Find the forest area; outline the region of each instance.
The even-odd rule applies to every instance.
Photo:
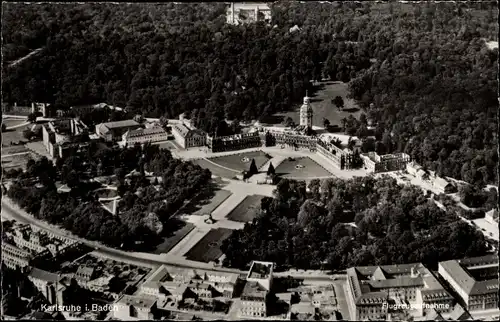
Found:
[[[263,23],[235,26],[225,24],[224,5],[206,3],[113,5],[101,3],[77,4],[4,4],[3,53],[5,61],[11,61],[41,47],[43,51],[34,59],[29,59],[11,68],[4,67],[2,81],[3,101],[9,103],[51,102],[64,110],[74,105],[103,102],[124,107],[132,113],[152,117],[176,117],[183,112],[193,119],[195,125],[209,133],[229,131],[223,120],[253,120],[294,108],[312,87],[310,81],[325,78],[349,83],[350,96],[357,100],[367,117],[375,126],[376,139],[384,152],[406,152],[416,161],[440,175],[453,177],[481,186],[490,183],[497,184],[497,66],[498,50],[489,50],[484,40],[496,40],[498,32],[496,2],[407,4],[397,3],[314,3],[278,2],[272,5],[272,23],[268,26]],[[299,31],[289,32],[294,25],[301,27]]]
[[[211,172],[189,162],[184,162],[173,158],[170,152],[155,145],[136,146],[129,148],[100,148],[94,144],[85,152],[63,160],[58,158],[56,165],[44,158],[37,161],[29,160],[26,172],[19,173],[15,171],[4,172],[5,177],[14,179],[6,195],[36,218],[45,220],[52,224],[57,224],[81,237],[102,242],[107,245],[127,249],[136,249],[140,247],[146,251],[160,242],[162,236],[167,236],[178,228],[170,220],[177,210],[188,200],[200,192],[210,188]],[[104,209],[99,202],[95,191],[102,186],[91,179],[98,176],[116,177],[118,195],[123,198],[119,202],[117,215],[113,215]],[[64,184],[72,190],[68,192],[58,191],[56,181]],[[126,175],[135,170],[137,175],[129,177]],[[146,172],[154,174],[152,178],[146,177]]]
[[[261,213],[252,223],[246,224],[243,230],[234,231],[221,247],[225,254],[224,265],[244,269],[253,260],[274,261],[281,270],[293,267],[299,269],[318,269],[339,270],[354,266],[395,264],[421,262],[436,270],[438,261],[486,254],[488,248],[484,235],[473,227],[464,222],[452,211],[443,211],[416,186],[399,186],[394,178],[387,177],[377,180],[371,177],[357,178],[351,180],[331,179],[312,181],[308,186],[310,193],[306,192],[306,183],[283,179],[278,185],[274,198],[264,198],[261,202]]]

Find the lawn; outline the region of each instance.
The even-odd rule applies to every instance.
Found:
[[[320,89],[316,93],[311,95],[311,105],[313,109],[313,125],[323,127],[323,118],[327,118],[333,127],[335,124],[342,128],[342,124],[341,120],[351,115],[358,119],[361,113],[358,106],[354,100],[347,98],[348,90],[348,83],[333,81],[319,82],[318,88]],[[277,114],[278,118],[291,117],[296,124],[300,124],[299,113],[299,105],[295,111]],[[330,101],[337,96],[341,96],[343,98],[345,106],[344,111],[341,111]]]
[[[231,211],[227,217],[230,220],[238,222],[244,222],[244,223],[252,221],[256,217],[260,210],[261,204],[261,200],[265,197],[261,195],[249,195],[236,207]]]
[[[26,142],[28,141],[23,135],[23,131],[28,128],[28,126],[24,126],[11,130],[7,130],[4,132],[2,132],[2,147],[5,147],[10,146],[10,143]]]
[[[231,235],[232,231],[231,229],[219,228],[217,229],[212,229],[194,246],[186,253],[186,258],[190,260],[208,263],[209,262],[214,261],[220,258],[224,253],[220,250],[220,246],[224,240],[228,238]]]
[[[333,176],[333,174],[328,171],[309,157],[302,157],[300,158],[296,158],[292,160],[288,159],[284,160],[275,170],[277,175],[279,175],[285,178],[307,178],[318,177]],[[297,169],[296,166],[301,165],[305,167]]]
[[[26,166],[27,163],[29,159],[37,160],[38,158],[37,154],[31,153],[26,153],[26,154],[11,156],[4,157],[1,159],[2,167],[3,169],[8,170],[19,168],[25,170]]]
[[[21,124],[26,122],[26,120],[20,119],[15,119],[5,118],[7,119],[3,119],[2,122],[7,128]]]
[[[215,164],[203,159],[199,159],[197,160],[191,160],[193,163],[198,165],[202,167],[202,168],[209,169],[213,175],[225,178],[233,179],[235,176],[240,173],[238,171],[234,171],[223,168]]]
[[[9,155],[19,153],[27,152],[31,151],[24,146],[24,145],[18,145],[14,146],[8,146],[2,147],[2,151],[1,154],[4,155]]]
[[[164,241],[160,244],[158,245],[156,249],[153,253],[156,254],[167,253],[174,247],[192,231],[195,227],[196,226],[191,223],[189,223],[185,222],[183,227],[176,231],[172,236],[164,238]]]
[[[248,171],[251,163],[251,159],[255,159],[256,165],[259,170],[270,158],[267,154],[261,151],[251,151],[253,152],[248,152],[218,157],[210,158],[211,161],[216,163],[222,166],[239,172],[244,171]],[[246,158],[248,160],[243,160]]]
[[[226,200],[233,193],[229,191],[221,189],[216,191],[207,196],[200,197],[202,199],[195,200],[185,207],[184,212],[195,215],[206,215],[210,214]]]

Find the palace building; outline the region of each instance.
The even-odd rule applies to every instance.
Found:
[[[121,140],[120,145],[125,146],[132,146],[137,143],[142,144],[150,142],[158,142],[168,140],[168,134],[162,127],[156,126],[157,127],[145,128],[146,129],[140,128],[136,129],[127,131],[122,137],[122,142]]]
[[[207,137],[207,145],[211,152],[221,152],[238,150],[250,148],[260,147],[262,144],[261,139],[258,132],[249,132],[251,133],[237,134],[229,136],[217,137]]]
[[[196,129],[192,129],[187,126],[184,123],[172,124],[172,133],[176,141],[182,148],[186,149],[194,147],[201,147],[206,145],[207,135],[203,131]]]
[[[47,123],[42,126],[42,131],[43,143],[47,151],[52,158],[58,157],[63,158],[78,150],[88,145],[88,129],[86,125],[78,119],[68,118],[52,121]]]
[[[128,131],[136,130],[142,127],[137,121],[133,120],[122,120],[124,121],[119,121],[103,123],[96,125],[96,134],[107,142],[116,142],[122,140],[122,136]]]
[[[351,169],[353,161],[353,152],[349,149],[342,149],[338,147],[333,144],[325,142],[321,140],[318,140],[316,149],[318,153],[328,159],[337,167],[341,169]]]

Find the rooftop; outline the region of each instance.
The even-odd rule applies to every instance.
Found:
[[[29,272],[29,277],[36,279],[41,280],[48,282],[57,282],[60,278],[60,276],[54,273],[53,273],[36,268],[34,268]]]
[[[126,138],[131,138],[144,136],[149,135],[164,134],[166,133],[164,129],[160,127],[151,127],[153,128],[149,128],[143,129],[141,128],[129,131],[125,134]]]
[[[267,294],[267,290],[258,283],[256,282],[251,281],[247,281],[241,294],[241,297],[245,297],[258,298],[264,300]]]
[[[124,295],[119,301],[118,299],[118,303],[123,304],[128,306],[131,305],[138,308],[147,309],[151,308],[156,302],[156,298],[153,296],[145,296],[147,295],[138,296]]]
[[[451,278],[457,282],[461,287],[464,292],[470,295],[477,295],[498,292],[499,286],[498,278],[481,281],[476,281],[474,277],[470,274],[469,269],[480,269],[483,265],[485,269],[498,264],[498,256],[494,255],[489,255],[480,257],[463,259],[461,260],[452,260],[441,262],[439,263],[440,267],[449,274]]]
[[[247,278],[260,279],[268,279],[272,273],[273,267],[274,264],[269,262],[262,262],[254,261],[251,267]]]

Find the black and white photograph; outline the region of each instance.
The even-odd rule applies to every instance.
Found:
[[[1,320],[220,321],[499,321],[499,293],[498,140],[499,124],[499,11],[497,1],[391,1],[103,2],[2,2],[1,27],[1,127]]]

